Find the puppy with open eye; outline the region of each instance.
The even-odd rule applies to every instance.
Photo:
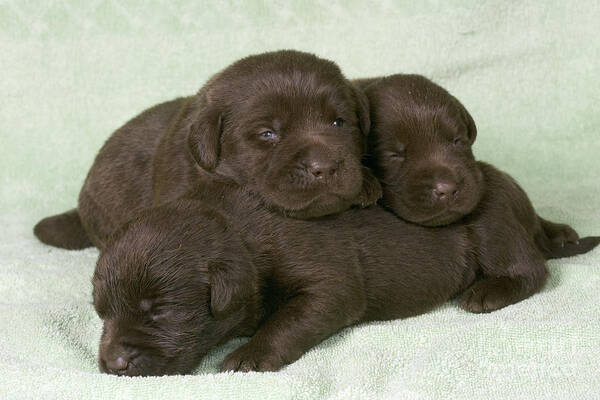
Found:
[[[370,102],[372,122],[370,148],[372,166],[383,187],[382,203],[401,218],[416,224],[433,227],[460,224],[469,229],[483,278],[475,282],[462,296],[462,307],[473,312],[489,312],[512,304],[532,295],[541,289],[547,277],[546,259],[570,256],[587,252],[600,242],[600,237],[579,238],[577,233],[569,226],[548,221],[538,216],[525,193],[511,177],[486,163],[475,160],[471,148],[477,133],[474,121],[462,104],[444,89],[419,75],[394,75],[389,77],[358,80],[357,84],[364,88]]]
[[[42,242],[65,248],[81,248],[93,245],[101,248],[114,230],[143,210],[180,197],[192,187],[201,185],[215,174],[226,176],[259,195],[266,206],[289,217],[305,219],[341,212],[353,205],[364,206],[375,203],[382,193],[377,179],[361,163],[370,124],[367,99],[362,92],[345,78],[336,64],[311,54],[294,51],[276,51],[247,57],[236,62],[215,75],[194,96],[178,99],[150,108],[118,129],[107,141],[97,156],[80,193],[77,209],[41,220],[33,230]]]
[[[296,360],[312,347],[344,327],[363,321],[403,318],[426,312],[464,290],[475,278],[475,268],[467,229],[460,225],[442,229],[431,229],[408,223],[378,206],[356,209],[312,221],[287,218],[265,206],[261,197],[233,183],[216,185],[214,180],[185,198],[145,211],[120,231],[101,253],[93,280],[95,306],[104,326],[99,353],[99,365],[103,372],[120,375],[156,375],[189,373],[198,365],[203,354],[219,343],[236,336],[251,336],[250,340],[225,358],[221,368],[225,371],[274,371]]]

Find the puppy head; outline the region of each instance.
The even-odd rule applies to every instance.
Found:
[[[94,306],[103,323],[98,362],[101,372],[119,375],[136,376],[182,374],[191,372],[199,363],[204,354],[214,346],[238,334],[241,325],[255,314],[252,308],[257,301],[257,290],[255,270],[240,239],[228,230],[222,216],[214,211],[201,212],[199,206],[191,201],[181,201],[177,206],[156,208],[145,213],[121,230],[99,258],[93,278],[93,290]]]
[[[481,197],[483,181],[481,173],[474,158],[471,147],[476,137],[476,128],[473,120],[462,104],[445,90],[422,76],[414,75],[394,75],[377,81],[365,89],[371,105],[372,135],[370,143],[370,151],[373,157],[373,166],[383,185],[383,204],[405,220],[427,226],[437,226],[450,224],[474,210]]]
[[[187,130],[190,152],[203,169],[212,170],[234,179],[241,185],[260,195],[267,205],[289,216],[300,218],[311,218],[342,211],[353,204],[366,205],[374,203],[380,196],[380,187],[376,180],[361,162],[370,125],[367,99],[361,91],[344,78],[339,68],[333,63],[310,54],[293,51],[279,51],[243,58],[213,77],[190,103],[175,128]]]

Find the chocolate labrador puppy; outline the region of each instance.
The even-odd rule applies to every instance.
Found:
[[[155,375],[188,373],[196,367],[205,353],[216,345],[236,336],[253,336],[248,342],[226,357],[222,365],[222,371],[272,371],[296,360],[309,349],[344,327],[363,321],[403,318],[425,312],[465,289],[475,278],[476,265],[473,246],[467,227],[459,224],[444,228],[427,228],[405,222],[377,205],[310,221],[288,218],[264,207],[262,196],[234,184],[218,183],[214,179],[189,196],[146,211],[116,233],[101,253],[93,279],[94,306],[104,325],[99,352],[100,371],[121,375]]]
[[[600,242],[600,237],[579,238],[577,233],[567,225],[550,222],[537,215],[526,194],[512,178],[489,164],[475,160],[471,148],[477,133],[474,121],[463,105],[444,89],[420,75],[394,75],[389,77],[360,80],[355,83],[364,88],[370,102],[372,126],[370,145],[371,164],[382,184],[384,194],[382,204],[403,219],[423,226],[463,226],[470,232],[469,239],[474,249],[483,278],[476,281],[462,296],[462,307],[473,312],[489,312],[519,301],[540,290],[547,277],[546,259],[570,256],[587,252]]]
[[[361,163],[370,124],[367,100],[363,93],[345,78],[336,64],[310,54],[294,51],[279,51],[247,57],[236,62],[211,78],[195,96],[176,99],[151,108],[130,121],[114,133],[99,152],[80,193],[77,209],[41,220],[34,229],[36,236],[45,243],[66,248],[81,248],[93,245],[102,248],[111,232],[142,210],[177,198],[215,173],[230,177],[239,184],[258,194],[266,206],[287,216],[305,219],[336,213],[355,205],[364,206],[374,203],[381,195],[379,183]]]

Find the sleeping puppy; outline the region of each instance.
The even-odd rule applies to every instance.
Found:
[[[266,206],[287,216],[305,219],[336,213],[355,205],[364,206],[374,203],[381,195],[379,183],[361,163],[370,124],[367,98],[345,78],[336,64],[307,53],[292,51],[280,51],[247,57],[236,62],[211,78],[195,96],[177,99],[150,108],[117,130],[100,150],[81,190],[77,209],[41,220],[33,231],[42,242],[65,248],[103,247],[108,236],[117,228],[142,210],[180,197],[192,187],[202,184],[215,173],[227,176],[260,196]]]
[[[462,104],[441,87],[419,75],[394,75],[389,77],[360,80],[356,83],[365,89],[371,105],[372,134],[370,143],[371,163],[382,184],[384,194],[382,202],[386,207],[405,220],[425,226],[465,226],[469,231],[483,278],[474,283],[463,295],[461,304],[467,310],[474,312],[489,312],[519,301],[539,291],[546,280],[547,272],[545,259],[570,256],[587,252],[599,243],[599,237],[579,239],[578,234],[568,225],[553,223],[538,216],[525,193],[511,177],[486,163],[475,161],[471,148],[477,133],[474,121]]]
[[[222,371],[273,371],[296,360],[309,349],[344,327],[364,321],[403,318],[425,312],[465,289],[475,278],[476,267],[467,228],[459,224],[443,229],[427,228],[405,222],[378,206],[357,209],[311,221],[287,218],[264,207],[261,196],[233,184],[215,184],[214,180],[189,196],[146,211],[115,234],[110,244],[101,252],[93,279],[94,305],[104,324],[98,359],[101,372],[121,375],[189,374],[198,365],[203,355],[216,345],[236,336],[253,336],[248,342],[226,357],[222,365]]]
[[[248,253],[237,235],[229,230],[221,214],[196,202],[181,202],[173,207],[164,206],[144,211],[141,218],[114,234],[119,239],[109,246],[109,250],[102,252],[93,277],[93,295],[95,309],[104,322],[98,362],[101,372],[131,375],[157,375],[186,373],[196,366],[206,351],[230,337],[249,334],[236,314],[228,319],[226,312],[232,301],[247,297],[251,301],[256,288],[252,286],[255,270]],[[236,280],[248,276],[249,290],[231,293],[232,298],[228,298],[228,288],[237,284]],[[247,305],[237,305],[242,309],[238,314],[254,312],[249,301]],[[232,282],[224,281],[228,276]]]

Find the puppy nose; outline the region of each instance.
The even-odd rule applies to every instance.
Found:
[[[338,163],[334,161],[330,160],[315,160],[305,164],[307,170],[314,178],[319,179],[329,176],[333,176],[336,172],[338,168]]]
[[[433,189],[433,194],[436,200],[445,201],[455,197],[458,192],[457,186],[454,182],[446,181],[441,182],[437,182]]]
[[[304,150],[302,155],[299,160],[300,169],[310,178],[318,180],[330,177],[336,174],[342,164],[342,160],[338,160],[333,157],[328,148],[321,146],[313,146]]]
[[[107,368],[109,373],[114,374],[121,374],[125,371],[126,371],[129,365],[129,363],[126,359],[121,356],[116,357],[118,358],[104,360],[106,367]]]

